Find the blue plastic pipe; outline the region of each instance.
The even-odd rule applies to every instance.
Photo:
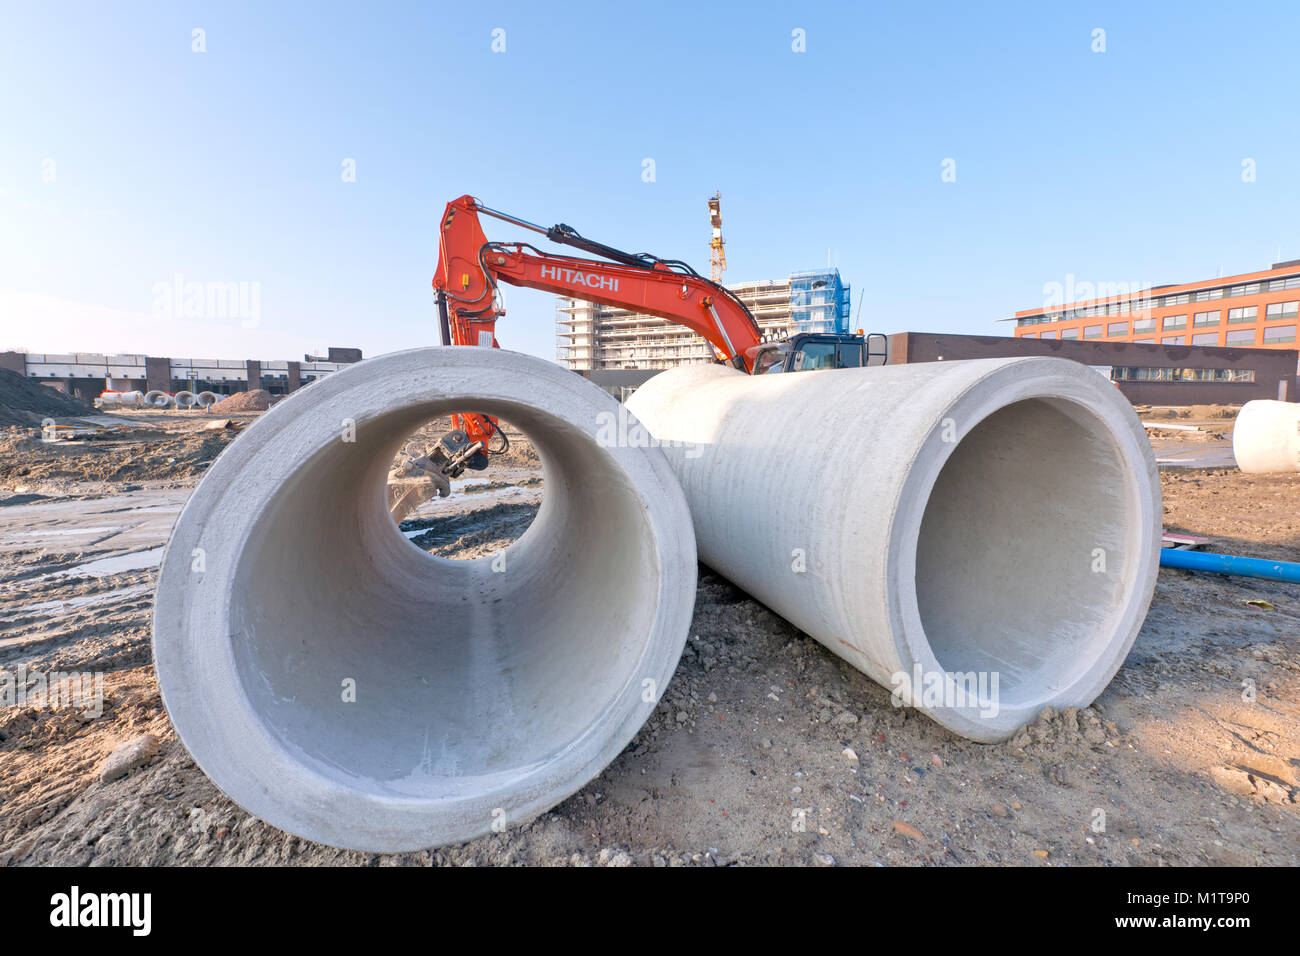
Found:
[[[1161,548],[1160,566],[1231,575],[1300,583],[1300,563],[1270,560],[1173,548]]]

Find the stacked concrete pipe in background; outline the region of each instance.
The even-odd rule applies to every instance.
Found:
[[[662,443],[690,504],[700,559],[893,692],[895,701],[920,707],[941,724],[978,742],[1003,740],[1047,706],[1086,706],[1101,692],[1121,665],[1139,630],[1154,590],[1161,532],[1161,497],[1154,458],[1140,423],[1122,395],[1096,371],[1060,358],[1028,358],[936,363],[749,377],[723,366],[681,366],[650,379],[628,401],[628,409]]]
[[[144,395],[138,390],[125,391],[109,391],[105,390],[95,401],[96,407],[139,407],[145,400]]]
[[[1269,400],[1253,400],[1245,404],[1236,417],[1232,436],[1234,457],[1241,471],[1248,473],[1280,473],[1300,471],[1300,404]]]
[[[690,516],[676,480],[661,452],[601,440],[620,407],[606,392],[551,362],[495,349],[442,347],[389,354],[345,368],[271,408],[216,460],[183,510],[163,558],[155,605],[153,652],[164,703],[180,738],[212,781],[249,812],[287,831],[327,844],[369,851],[401,851],[456,842],[527,821],[581,788],[624,748],[647,719],[676,667],[691,622],[697,570]],[[461,562],[430,555],[405,538],[389,515],[384,478],[405,439],[424,423],[459,410],[499,415],[530,437],[542,459],[545,499],[525,535],[497,554]]]

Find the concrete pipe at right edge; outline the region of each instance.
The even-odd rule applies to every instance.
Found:
[[[1232,435],[1234,457],[1241,471],[1247,473],[1279,473],[1300,471],[1300,404],[1269,400],[1254,400],[1246,403],[1236,417]]]
[[[982,743],[1005,740],[1047,706],[1088,706],[1121,666],[1145,618],[1158,572],[1162,499],[1154,457],[1140,423],[1126,399],[1096,371],[1060,358],[1029,358],[947,362],[750,377],[722,366],[687,366],[661,373],[640,388],[626,404],[665,451],[690,504],[700,559],[894,693],[893,702],[919,707],[949,729]]]

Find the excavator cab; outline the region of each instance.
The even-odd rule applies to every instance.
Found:
[[[885,364],[887,360],[887,337],[877,332],[866,336],[859,334],[800,333],[786,339],[762,344],[753,351],[752,374],[758,375],[800,371],[862,367]]]

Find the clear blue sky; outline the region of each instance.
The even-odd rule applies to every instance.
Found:
[[[1046,282],[1176,282],[1265,268],[1277,257],[1300,258],[1300,129],[1295,102],[1298,5],[1036,3],[997,4],[655,3],[651,4],[6,3],[0,43],[0,348],[289,359],[327,344],[361,346],[368,355],[438,341],[431,291],[438,219],[445,201],[466,192],[533,221],[570,223],[591,238],[708,267],[706,196],[721,189],[730,281],[773,277],[825,264],[832,249],[867,329],[1010,333],[995,320],[1042,302]],[[189,283],[256,282],[259,321],[158,314],[160,290],[179,274]],[[508,288],[499,337],[506,346],[554,358],[554,298],[542,293]],[[530,238],[504,223],[489,222],[490,239]],[[806,31],[806,53],[792,51],[792,30]],[[642,159],[654,158],[656,181],[642,182]],[[206,53],[192,52],[194,28],[205,30]],[[505,29],[505,53],[492,52],[493,29]],[[946,158],[955,159],[956,183],[940,178]],[[356,182],[343,182],[343,160],[355,159]],[[1242,160],[1254,160],[1256,181],[1242,182]],[[1095,28],[1105,29],[1105,53],[1093,52]]]

